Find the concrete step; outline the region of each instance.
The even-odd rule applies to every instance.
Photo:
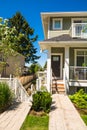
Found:
[[[53,83],[52,86],[52,93],[55,94],[55,93],[64,94],[65,92],[64,83]]]

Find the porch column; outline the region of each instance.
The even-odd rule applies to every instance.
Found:
[[[67,93],[69,90],[68,81],[69,83],[69,46],[66,46],[65,49],[65,80],[67,81],[65,81],[67,85],[65,86],[66,88]]]
[[[48,49],[47,62],[47,89],[49,93],[50,91],[50,87],[51,75],[51,48]]]

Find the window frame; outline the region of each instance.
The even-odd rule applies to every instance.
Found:
[[[53,30],[62,30],[63,25],[62,22],[63,21],[62,18],[53,18]],[[60,21],[60,28],[55,28],[55,21],[58,21],[56,20]]]
[[[75,66],[77,66],[77,55],[78,57],[77,52],[80,51],[87,52],[87,49],[75,49]],[[87,55],[81,55],[82,56],[87,56]],[[80,55],[79,55],[79,56],[80,56]]]

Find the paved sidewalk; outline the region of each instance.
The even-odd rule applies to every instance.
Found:
[[[51,111],[49,115],[49,130],[87,130],[87,127],[84,123],[79,114],[69,99],[67,95],[54,94],[52,97],[52,102]]]
[[[21,126],[25,119],[31,107],[31,104],[27,103],[23,102],[25,103],[16,103],[12,106],[6,111],[1,114],[0,115],[0,130],[20,130]]]

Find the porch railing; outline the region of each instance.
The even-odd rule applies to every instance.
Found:
[[[33,98],[31,97],[30,97],[20,82],[17,78],[0,78],[0,82],[5,82],[9,85],[10,89],[14,92],[15,96],[15,100],[21,102],[28,102]]]
[[[74,66],[70,66],[70,75],[69,73],[70,77],[70,80],[87,80],[87,67],[82,67]]]
[[[87,23],[73,23],[71,29],[72,37],[76,37],[87,38]]]

